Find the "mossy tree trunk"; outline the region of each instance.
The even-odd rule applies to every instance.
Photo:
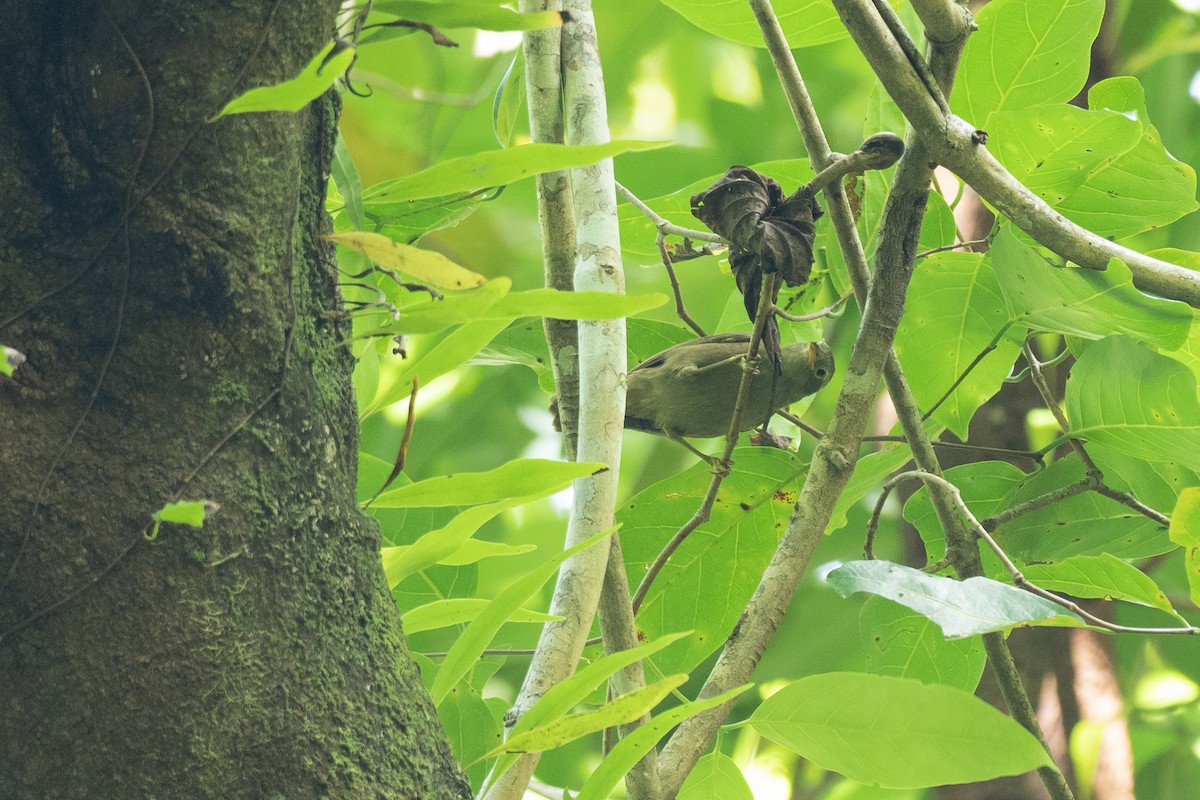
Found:
[[[378,564],[378,529],[355,507],[356,419],[332,250],[315,236],[329,227],[322,205],[335,133],[337,99],[329,95],[301,112],[246,115],[205,123],[231,95],[293,76],[332,34],[335,2],[221,2],[126,0],[70,3],[1,0],[5,67],[0,96],[0,341],[28,357],[11,378],[0,377],[0,792],[15,798],[389,797],[434,798],[469,796],[401,636],[398,617]],[[212,500],[221,506],[201,529],[165,524],[152,542],[145,538],[151,513],[176,497]]]

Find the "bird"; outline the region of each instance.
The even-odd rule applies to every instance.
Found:
[[[711,463],[712,458],[700,452],[685,440],[725,436],[729,431],[742,375],[741,357],[747,353],[750,336],[745,333],[728,333],[694,339],[669,348],[645,360],[627,374],[625,428],[661,435],[679,442]],[[758,369],[752,374],[748,402],[740,423],[740,431],[749,430],[768,421],[776,411],[820,390],[829,383],[836,371],[831,348],[824,342],[801,342],[783,347],[779,375],[771,368]]]

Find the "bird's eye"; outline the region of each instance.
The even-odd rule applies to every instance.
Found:
[[[816,374],[819,378],[823,378],[826,374],[826,370],[822,368],[820,368],[816,370]]]

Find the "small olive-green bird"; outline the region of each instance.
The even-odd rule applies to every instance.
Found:
[[[659,434],[680,441],[695,452],[683,439],[725,436],[729,430],[742,374],[741,358],[748,350],[749,334],[732,333],[700,338],[677,345],[649,358],[628,373],[625,428]],[[752,377],[748,405],[741,421],[741,430],[745,431],[764,423],[774,412],[818,391],[829,383],[836,369],[832,353],[827,343],[793,343],[782,349],[781,372],[778,376],[766,358]]]

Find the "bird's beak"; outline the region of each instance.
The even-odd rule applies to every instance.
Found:
[[[815,366],[819,351],[816,343],[809,343],[807,350],[807,364],[810,370],[814,368]]]

